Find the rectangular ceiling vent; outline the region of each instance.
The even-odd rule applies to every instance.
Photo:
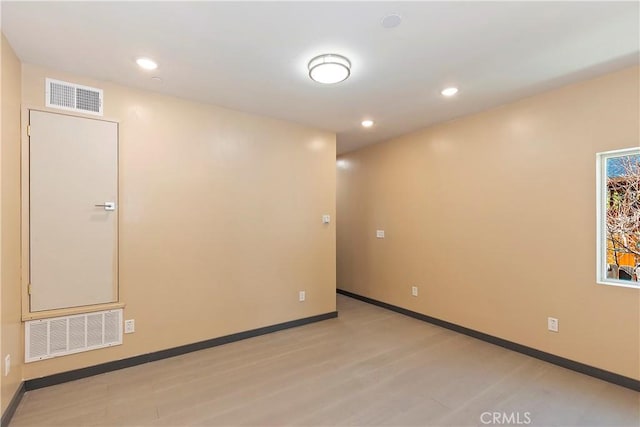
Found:
[[[49,107],[90,114],[103,116],[103,90],[80,85],[52,79],[46,77],[46,88],[45,92],[46,102],[46,106]]]
[[[36,361],[122,344],[122,325],[123,309],[119,309],[30,321],[25,323],[25,363]]]

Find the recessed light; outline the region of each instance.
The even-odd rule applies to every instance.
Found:
[[[308,65],[309,75],[311,79],[317,82],[325,84],[334,84],[346,80],[350,75],[351,63],[346,57],[335,54],[324,54],[315,57],[309,61]]]
[[[139,58],[135,61],[140,67],[146,70],[153,70],[157,68],[158,66],[156,62],[148,58]]]
[[[363,120],[361,123],[362,126],[366,128],[372,127],[374,123],[372,120]]]
[[[157,83],[162,83],[162,78],[157,76],[153,76],[155,77],[151,77],[151,80]]]
[[[458,88],[454,87],[450,87],[442,90],[441,93],[443,96],[450,97],[458,93]]]
[[[392,14],[386,15],[381,21],[381,25],[385,28],[392,28],[396,27],[401,24],[402,18],[399,14],[394,13]]]

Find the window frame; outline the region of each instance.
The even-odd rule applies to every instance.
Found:
[[[607,252],[606,229],[606,207],[604,203],[607,199],[607,160],[611,158],[622,157],[629,155],[640,155],[640,147],[627,148],[596,153],[596,217],[597,221],[596,226],[596,283],[602,285],[616,286],[636,289],[640,289],[640,281],[634,282],[616,279],[611,279],[606,277]]]

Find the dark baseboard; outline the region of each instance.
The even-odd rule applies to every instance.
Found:
[[[117,370],[201,350],[267,334],[312,323],[337,317],[339,312],[336,311],[273,325],[190,344],[141,355],[88,367],[24,381],[24,389],[28,391],[75,380]]]
[[[468,336],[524,354],[571,370],[584,374],[615,384],[640,392],[640,381],[635,379],[578,362],[533,348],[468,328],[387,303],[349,292],[341,289],[337,289],[337,293],[397,312],[438,326],[443,327]]]
[[[14,394],[14,395],[6,409],[2,415],[0,423],[0,427],[4,427],[8,426],[26,390],[25,387],[25,383],[22,381],[19,387]]]

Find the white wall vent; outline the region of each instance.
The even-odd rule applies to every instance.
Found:
[[[46,78],[45,98],[47,107],[55,108],[95,115],[103,116],[103,90],[57,80]]]
[[[25,325],[25,363],[37,361],[75,353],[122,344],[122,327],[123,309],[118,309],[91,313],[29,321]]]

